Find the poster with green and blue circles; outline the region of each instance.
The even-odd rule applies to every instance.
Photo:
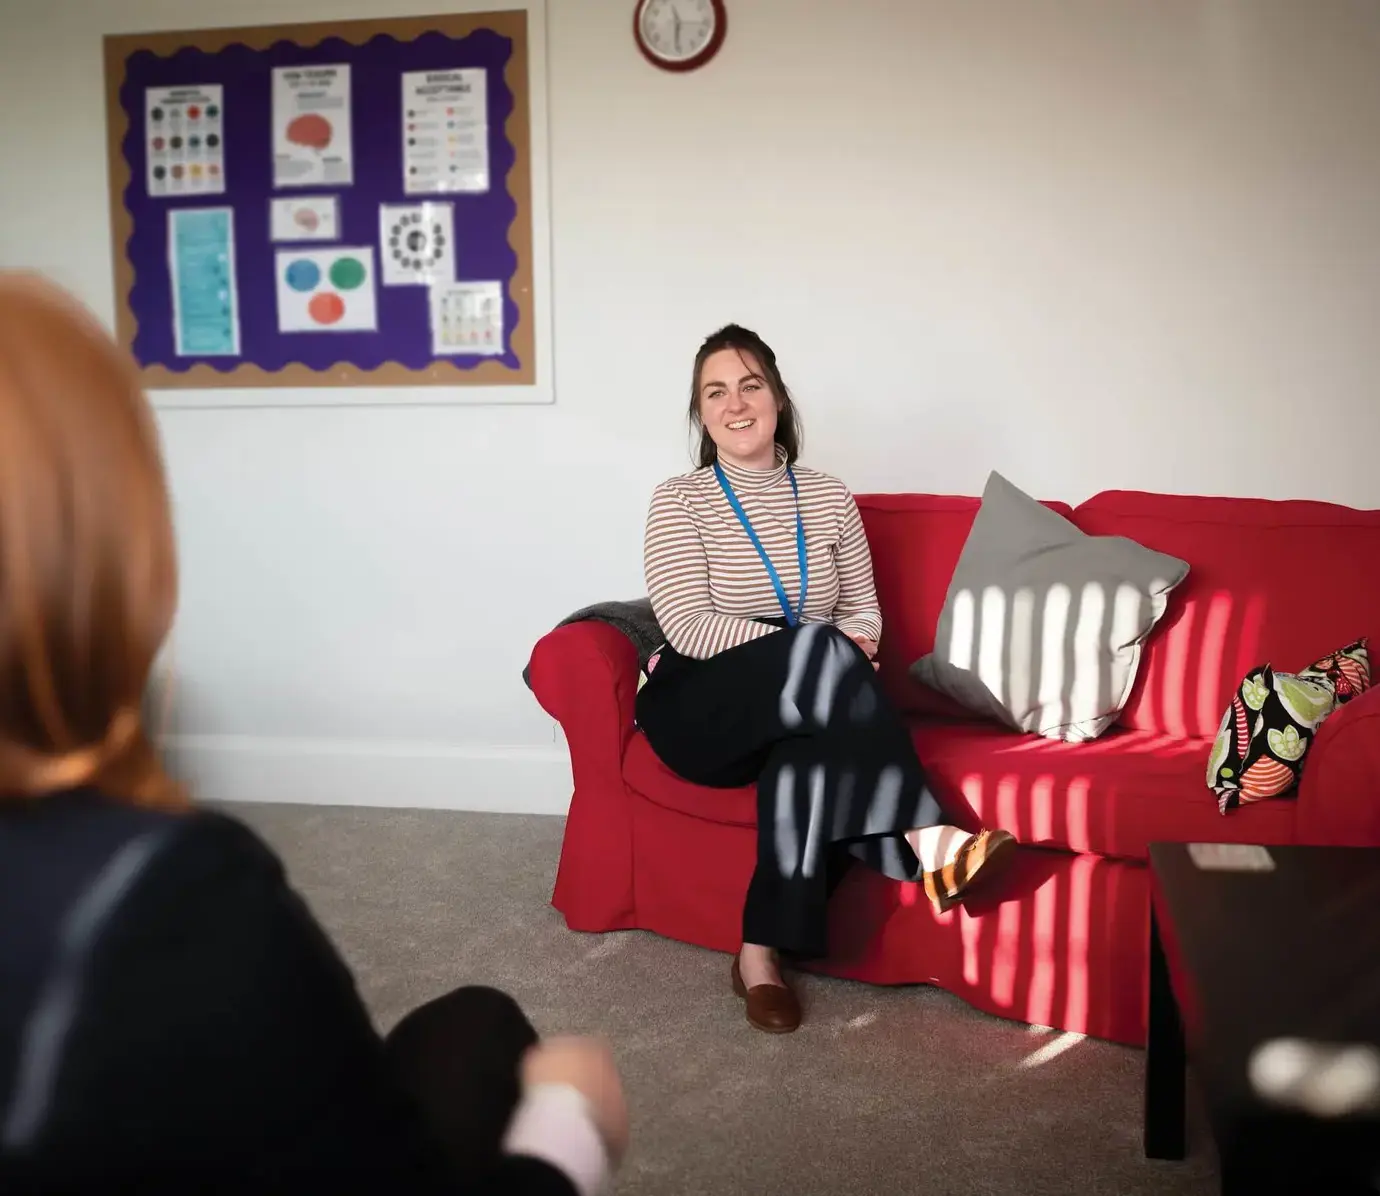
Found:
[[[372,246],[312,249],[283,249],[276,252],[277,302],[280,331],[285,333],[374,331],[377,326],[377,308],[374,254]]]

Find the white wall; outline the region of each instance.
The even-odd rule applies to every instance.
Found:
[[[1377,506],[1376,339],[1380,306],[1380,8],[1360,0],[856,0],[729,0],[730,36],[717,62],[684,79],[652,71],[630,41],[632,0],[549,0],[556,407],[286,409],[163,412],[184,560],[175,747],[208,795],[559,810],[569,792],[563,753],[518,675],[534,638],[579,603],[641,593],[640,528],[650,487],[686,462],[681,419],[687,365],[701,336],[728,318],[754,325],[773,342],[806,413],[812,463],[842,474],[855,488],[976,493],[992,467],[1040,494],[1077,501],[1106,486],[1324,499]],[[227,23],[220,0],[0,0],[0,264],[43,267],[110,315],[100,34]],[[237,0],[234,23],[411,14],[455,5],[381,0]]]

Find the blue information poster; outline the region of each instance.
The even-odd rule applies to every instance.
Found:
[[[233,210],[229,207],[172,209],[169,213],[169,262],[171,275],[176,354],[181,357],[240,356],[240,332],[235,267]]]

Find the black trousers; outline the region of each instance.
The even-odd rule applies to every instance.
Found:
[[[413,1010],[386,1036],[385,1049],[390,1070],[401,1088],[411,1097],[435,1139],[444,1146],[463,1191],[479,1183],[497,1166],[502,1140],[521,1096],[520,1065],[524,1053],[539,1040],[536,1032],[512,997],[485,986],[460,988]]]
[[[667,647],[637,699],[637,720],[654,751],[669,768],[693,783],[717,788],[757,783],[757,861],[744,906],[743,939],[802,958],[826,955],[827,899],[850,856],[898,880],[917,880],[921,867],[902,832],[945,821],[904,724],[884,695],[870,661],[848,637],[829,625],[810,624],[794,629],[784,629],[703,660],[685,658]]]

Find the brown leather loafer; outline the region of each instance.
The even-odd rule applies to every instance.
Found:
[[[925,891],[938,912],[943,913],[963,900],[970,892],[979,879],[989,880],[1002,871],[1013,859],[1017,841],[1009,831],[985,830],[974,836],[961,848],[953,861],[940,869],[923,872],[922,878]]]
[[[731,975],[734,993],[745,1001],[747,1021],[755,1028],[766,1033],[780,1034],[794,1032],[802,1022],[800,1003],[794,991],[789,986],[769,984],[755,985],[749,990],[745,985],[741,974],[738,957],[734,956]]]

